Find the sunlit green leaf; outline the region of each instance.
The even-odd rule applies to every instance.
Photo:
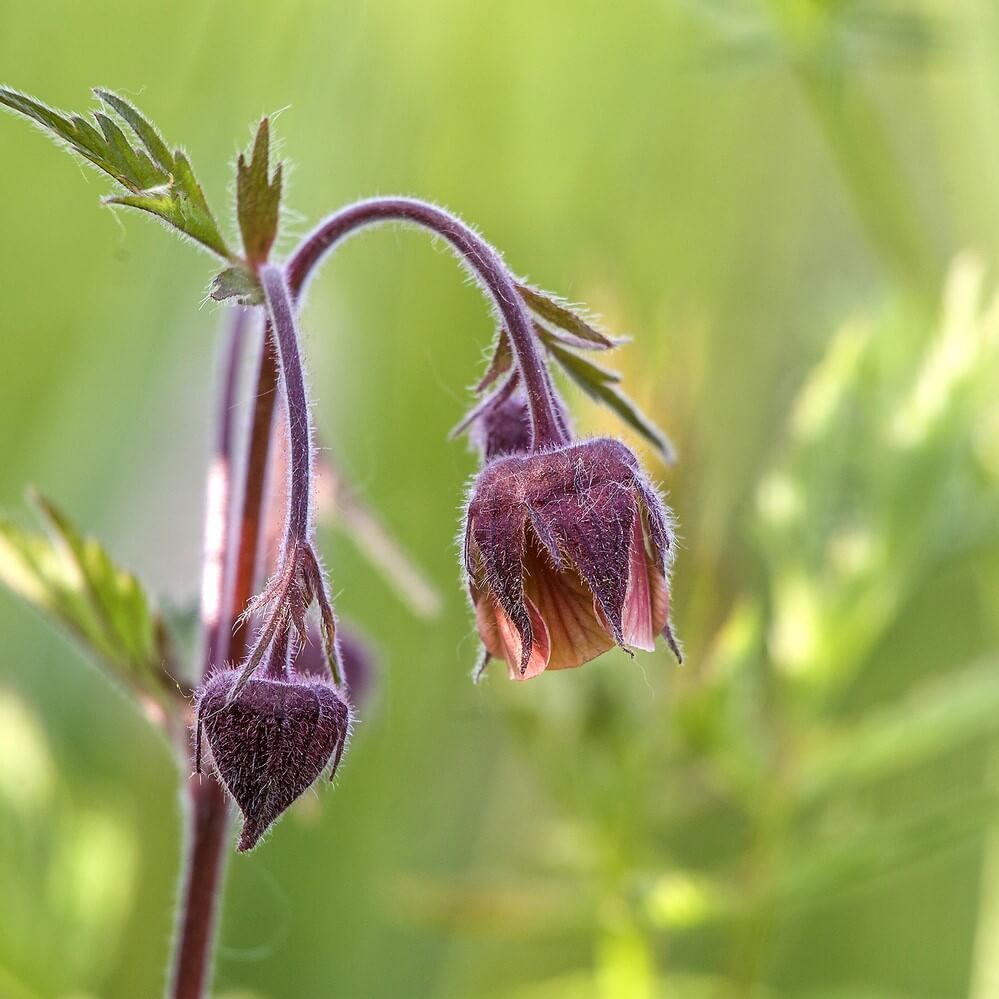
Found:
[[[130,193],[105,199],[106,203],[128,206],[150,213],[225,259],[233,259],[184,154],[179,150],[171,154],[156,130],[133,106],[119,96],[104,90],[95,91],[107,108],[121,117],[140,141],[142,148],[136,145],[110,116],[100,111],[93,113],[98,129],[78,115],[68,116],[24,94],[6,87],[0,87],[0,104],[29,117],[52,136],[125,188]]]

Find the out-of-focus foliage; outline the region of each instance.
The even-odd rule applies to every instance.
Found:
[[[365,561],[364,517],[358,545],[323,532],[339,609],[373,636],[385,656],[378,713],[358,726],[335,792],[304,803],[252,857],[231,863],[218,975],[219,996],[750,997],[989,999],[999,991],[999,304],[999,8],[985,0],[633,0],[622,4],[534,3],[216,4],[179,0],[171,14],[185,45],[153,51],[143,24],[159,7],[6,4],[0,44],[4,81],[72,108],[95,82],[110,83],[195,152],[207,199],[217,206],[263,112],[291,165],[277,254],[323,212],[356,197],[399,190],[441,201],[478,225],[519,273],[603,314],[602,328],[634,338],[613,360],[628,393],[677,440],[678,464],[649,463],[668,488],[680,525],[673,612],[688,657],[610,655],[581,669],[512,687],[499,672],[473,688],[475,648],[452,546],[462,489],[474,458],[443,438],[465,408],[493,327],[476,289],[419,234],[374,232],[350,243],[315,284],[303,320],[320,431],[347,477],[444,591],[444,615],[432,624],[412,619]],[[199,258],[141,226],[118,227],[58,154],[8,117],[3,119],[5,364],[0,365],[0,504],[17,509],[25,482],[37,482],[177,606],[195,594],[216,311],[197,307],[209,275]],[[157,995],[168,948],[180,829],[174,760],[106,681],[18,603],[0,595],[0,996]],[[621,424],[566,382],[576,421],[587,432],[617,432]]]
[[[14,523],[0,518],[0,582],[66,629],[81,644],[85,652],[95,655],[117,680],[125,682],[147,698],[163,700],[169,689],[171,663],[166,628],[135,575],[117,566],[95,539],[82,536],[62,513],[49,500],[36,494],[34,500],[45,521],[48,533],[25,530]]]

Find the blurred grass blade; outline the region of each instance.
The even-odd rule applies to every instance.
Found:
[[[923,684],[906,698],[865,718],[822,747],[805,754],[798,780],[799,803],[805,803],[831,793],[871,783],[926,762],[968,741],[999,730],[999,660],[989,659],[959,673]]]
[[[438,590],[407,553],[401,547],[375,514],[355,496],[342,490],[337,499],[337,518],[339,525],[374,567],[380,571],[402,601],[419,617],[432,618],[439,614],[442,602]]]
[[[806,909],[818,903],[828,905],[844,894],[871,883],[871,879],[901,874],[908,867],[922,864],[939,853],[978,838],[995,820],[999,797],[996,787],[984,787],[965,793],[940,795],[929,803],[923,800],[913,812],[855,818],[833,834],[824,836],[810,829],[795,843],[790,843],[789,858],[774,887],[780,902],[789,909]]]
[[[439,592],[426,575],[402,548],[378,517],[362,500],[348,484],[325,452],[319,452],[316,463],[317,485],[317,513],[329,519],[333,525],[347,534],[372,566],[384,576],[399,598],[417,617],[431,618],[439,614],[442,602]]]
[[[169,683],[166,630],[137,578],[116,565],[102,546],[92,538],[84,538],[52,503],[36,494],[33,498],[47,525],[47,533],[27,531],[6,520],[0,520],[0,582],[60,624],[89,651],[97,656],[117,678],[159,700],[164,699]]]

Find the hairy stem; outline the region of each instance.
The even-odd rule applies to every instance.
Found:
[[[168,994],[173,999],[202,999],[210,981],[213,959],[221,885],[224,876],[228,825],[228,802],[224,791],[214,776],[192,775],[186,782],[188,834],[186,866],[177,928],[172,978]]]
[[[265,332],[244,472],[241,513],[237,533],[230,530],[229,488],[233,453],[232,414],[244,331],[235,329],[246,321],[241,317],[237,319],[227,345],[220,398],[220,408],[209,485],[206,537],[223,537],[217,573],[206,567],[202,596],[202,610],[205,627],[203,675],[227,660],[242,658],[246,645],[245,628],[232,629],[254,589],[261,512],[266,474],[277,367],[269,335]],[[224,875],[229,808],[226,794],[214,776],[192,774],[185,783],[187,833],[185,869],[174,946],[173,966],[168,994],[172,999],[202,999],[210,982],[216,936],[218,904]],[[224,497],[219,496],[217,469],[225,469]],[[212,558],[214,546],[207,545],[206,560]],[[236,544],[235,558],[230,558],[231,545]]]
[[[282,269],[274,265],[265,265],[260,274],[271,325],[277,342],[284,385],[287,417],[289,468],[289,499],[287,511],[286,545],[289,549],[298,541],[308,541],[311,525],[311,469],[312,463],[310,417],[291,298]]]
[[[335,645],[335,619],[324,578],[312,544],[311,496],[312,490],[312,454],[310,416],[292,300],[282,268],[266,264],[259,274],[269,317],[269,329],[277,346],[287,408],[289,498],[287,506],[286,538],[278,570],[258,602],[272,605],[269,616],[261,628],[237,681],[229,693],[228,701],[237,697],[265,656],[270,644],[293,624],[303,641],[307,640],[305,613],[313,598],[318,602],[327,654],[335,683],[342,681]]]
[[[297,297],[318,263],[345,237],[367,226],[394,221],[408,222],[430,230],[446,240],[475,274],[492,298],[508,330],[528,399],[532,425],[532,448],[537,449],[566,443],[567,437],[555,406],[548,372],[537,345],[531,319],[510,273],[496,250],[457,217],[443,209],[418,200],[400,197],[385,197],[361,201],[342,209],[322,222],[303,242],[288,262],[287,275],[292,293]]]

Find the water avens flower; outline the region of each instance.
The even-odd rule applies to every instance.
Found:
[[[348,702],[331,682],[285,669],[284,673],[268,668],[264,674],[251,676],[237,697],[230,699],[239,678],[239,670],[229,669],[216,672],[198,692],[198,750],[204,737],[216,774],[242,813],[243,825],[237,847],[240,852],[252,849],[275,820],[326,771],[335,776],[349,734],[351,713]]]
[[[377,197],[345,206],[314,228],[282,266],[269,259],[280,229],[283,169],[270,163],[270,120],[261,120],[250,151],[237,159],[235,208],[243,247],[229,245],[185,154],[165,142],[153,124],[123,97],[101,89],[93,121],[60,112],[10,88],[0,87],[0,104],[32,120],[121,188],[108,202],[147,212],[218,257],[223,266],[210,285],[210,297],[258,310],[263,336],[252,403],[239,406],[239,371],[247,314],[241,314],[229,337],[208,493],[202,597],[203,643],[195,680],[194,775],[187,778],[189,837],[169,994],[176,999],[201,999],[209,983],[227,830],[227,791],[244,816],[238,849],[251,850],[278,817],[325,773],[335,774],[348,739],[354,702],[364,694],[366,657],[342,646],[315,539],[313,436],[294,311],[319,262],[362,228],[390,222],[419,226],[445,241],[488,296],[497,322],[492,363],[477,389],[500,385],[468,418],[484,462],[466,518],[466,563],[479,629],[488,653],[506,660],[515,678],[579,665],[614,645],[651,649],[660,631],[677,651],[669,626],[668,568],[673,546],[668,512],[627,447],[611,438],[573,443],[566,413],[551,377],[551,363],[669,458],[669,444],[620,389],[621,375],[592,363],[580,351],[612,350],[618,343],[573,309],[514,276],[495,249],[459,218],[442,208],[408,197]],[[91,635],[91,613],[76,610],[76,601],[53,601],[72,627],[156,703],[158,721],[176,735],[189,717],[188,691],[175,682],[164,695],[166,628],[139,591],[107,583],[106,565],[101,563],[86,581],[100,600],[123,589],[121,635]],[[284,528],[261,530],[269,482],[287,482]],[[270,454],[277,398],[285,400],[286,461]],[[256,599],[262,565],[274,570]],[[234,446],[242,435],[246,458],[233,462]],[[191,745],[178,738],[188,776]],[[58,530],[72,548],[76,538],[59,520]],[[248,417],[244,435],[237,432],[239,411]],[[202,750],[211,767],[202,779]]]
[[[498,457],[487,464],[472,487],[465,525],[464,561],[479,633],[489,655],[506,661],[512,679],[529,679],[547,670],[578,667],[615,646],[651,651],[660,633],[679,658],[679,651],[669,627],[669,571],[673,548],[670,513],[642,471],[635,455],[619,440],[600,438],[546,450]]]

